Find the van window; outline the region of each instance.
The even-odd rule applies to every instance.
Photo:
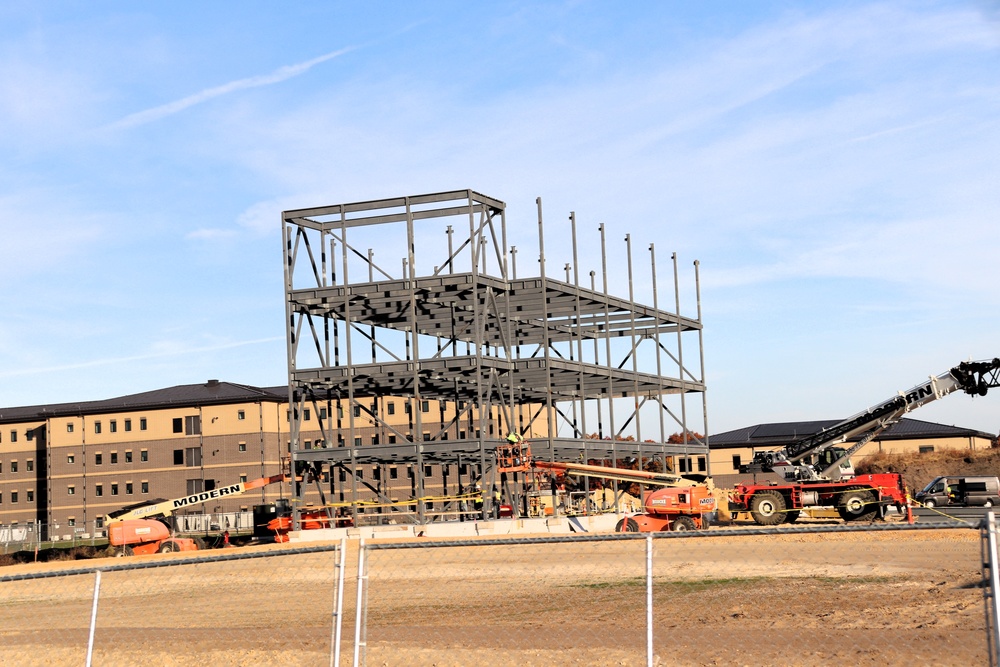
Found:
[[[987,486],[985,482],[970,482],[966,484],[966,493],[987,493]]]

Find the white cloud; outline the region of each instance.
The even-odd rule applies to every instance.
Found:
[[[109,125],[104,129],[113,130],[131,128],[161,119],[212,99],[238,91],[276,84],[300,75],[317,65],[352,51],[355,47],[348,47],[296,64],[282,67],[269,74],[256,76],[232,81],[222,85],[207,89],[181,99],[162,105],[131,114]]]

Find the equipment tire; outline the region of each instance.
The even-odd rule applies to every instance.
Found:
[[[157,551],[160,553],[171,553],[179,551],[178,545],[172,541],[164,541],[160,546]]]
[[[683,532],[697,530],[697,526],[692,518],[687,516],[680,516],[671,524],[671,530],[675,532]]]
[[[929,499],[923,503],[923,506],[927,508],[934,508],[936,505],[935,501]]]
[[[878,513],[878,507],[876,503],[874,494],[869,490],[858,488],[848,490],[841,494],[837,501],[837,509],[838,513],[844,521],[872,521]]]
[[[203,538],[199,537],[195,537],[194,540],[197,550],[201,551],[207,549],[207,543]]]
[[[115,554],[116,557],[129,557],[133,555],[133,549],[129,546],[126,545],[116,549]]]
[[[754,521],[759,525],[767,526],[781,524],[785,519],[785,511],[786,505],[784,497],[778,491],[760,491],[754,495],[751,501],[750,506],[751,515]]]
[[[801,511],[799,510],[787,510],[785,516],[784,523],[790,524],[795,522],[799,518]]]
[[[615,532],[639,532],[639,527],[637,522],[631,518],[619,520],[616,526]]]

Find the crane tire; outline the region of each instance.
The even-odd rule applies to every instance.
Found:
[[[787,510],[785,516],[784,523],[790,524],[795,522],[799,518],[801,511],[799,510]]]
[[[878,515],[878,506],[874,494],[866,489],[858,487],[846,490],[837,498],[837,512],[844,521],[871,521]]]
[[[786,503],[784,498],[778,491],[760,491],[753,496],[750,505],[751,516],[757,524],[766,526],[777,525],[781,523],[785,520],[785,513]]]

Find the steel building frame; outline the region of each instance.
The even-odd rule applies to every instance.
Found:
[[[484,483],[496,483],[493,449],[508,431],[530,434],[535,458],[557,461],[636,458],[640,461],[707,455],[707,444],[692,433],[707,433],[698,261],[694,263],[697,316],[681,316],[676,255],[672,255],[675,313],[659,309],[654,247],[649,245],[653,307],[637,304],[634,300],[631,238],[626,236],[629,298],[610,295],[605,229],[601,224],[602,287],[591,270],[589,288],[580,284],[575,215],[570,215],[573,262],[565,264],[565,281],[547,276],[541,200],[537,199],[540,276],[516,277],[516,246],[509,249],[504,202],[469,189],[286,211],[282,213],[290,422],[290,458],[298,471],[310,470],[314,477],[335,467],[353,472],[362,464],[400,463],[418,466],[464,460],[478,465]],[[420,404],[429,399],[456,405],[455,418],[477,424],[460,440],[422,431]],[[374,410],[372,399],[404,398],[414,407],[412,436],[401,431]],[[302,416],[308,410],[330,417],[320,423],[325,443],[341,442],[337,448],[301,449]],[[394,435],[395,442],[355,446],[359,412],[366,422]],[[689,430],[686,397],[690,393],[701,394],[701,427]],[[394,269],[373,259],[392,247],[398,253],[402,268]],[[417,474],[416,521],[424,523],[422,475]],[[689,336],[697,347],[697,369],[684,362]],[[432,271],[417,270],[425,252],[437,260]],[[348,404],[345,421],[332,419],[335,404]],[[680,443],[667,443],[667,431],[683,433]],[[655,439],[641,432],[644,423],[658,431]],[[351,496],[357,497],[359,479],[351,477]],[[514,505],[517,491],[504,487]],[[490,511],[491,497],[485,497],[484,515]]]

